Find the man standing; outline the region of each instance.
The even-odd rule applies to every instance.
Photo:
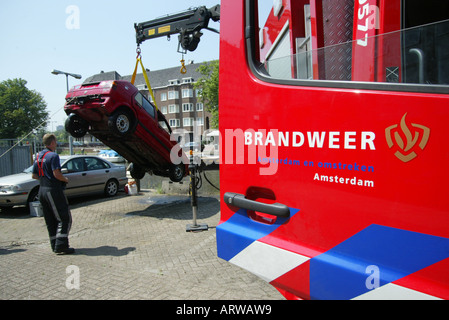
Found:
[[[38,153],[37,158],[33,166],[33,179],[38,179],[40,183],[39,194],[39,200],[43,207],[44,217],[47,227],[50,239],[51,246],[53,251],[58,254],[73,254],[75,250],[69,247],[68,238],[69,232],[71,227],[72,219],[68,204],[67,199],[64,193],[65,186],[68,182],[68,179],[62,175],[61,171],[60,158],[55,152],[57,144],[55,134],[45,134],[43,138],[43,142],[46,147],[44,150]]]

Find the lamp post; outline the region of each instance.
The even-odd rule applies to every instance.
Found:
[[[66,81],[67,93],[69,90],[68,77],[71,76],[77,79],[81,79],[82,77],[82,76],[78,74],[70,73],[53,69],[51,72],[52,74],[57,75],[58,75],[62,74],[66,76]],[[73,138],[70,134],[69,139],[69,143],[70,155],[73,155]]]
[[[67,92],[69,91],[68,76],[71,76],[77,79],[81,79],[82,77],[82,76],[78,74],[70,73],[53,69],[51,72],[51,73],[55,75],[59,75],[62,74],[66,76],[66,80]]]

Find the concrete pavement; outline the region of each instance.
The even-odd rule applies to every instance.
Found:
[[[69,300],[86,299],[101,300],[105,299],[194,300],[253,299],[267,300],[284,298],[273,287],[251,274],[216,257],[216,228],[219,221],[219,197],[212,195],[200,196],[198,208],[198,223],[208,224],[209,230],[201,232],[186,232],[186,225],[192,223],[192,210],[190,206],[190,198],[186,195],[161,195],[150,189],[143,189],[138,196],[128,196],[122,192],[114,198],[106,198],[99,196],[70,200],[73,222],[69,243],[77,250],[74,255],[55,255],[50,248],[44,218],[30,216],[22,207],[0,212],[0,299],[65,299]]]

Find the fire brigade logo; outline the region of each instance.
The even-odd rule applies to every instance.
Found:
[[[406,119],[407,113],[405,113],[399,124],[393,125],[385,129],[387,143],[390,149],[396,149],[395,156],[403,162],[407,162],[413,159],[424,149],[428,142],[430,133],[430,129],[422,125],[413,123],[407,125]]]

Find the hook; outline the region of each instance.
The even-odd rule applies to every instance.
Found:
[[[185,66],[185,61],[183,57],[180,61],[182,66],[180,70],[181,73],[184,74],[188,71],[187,70]]]

